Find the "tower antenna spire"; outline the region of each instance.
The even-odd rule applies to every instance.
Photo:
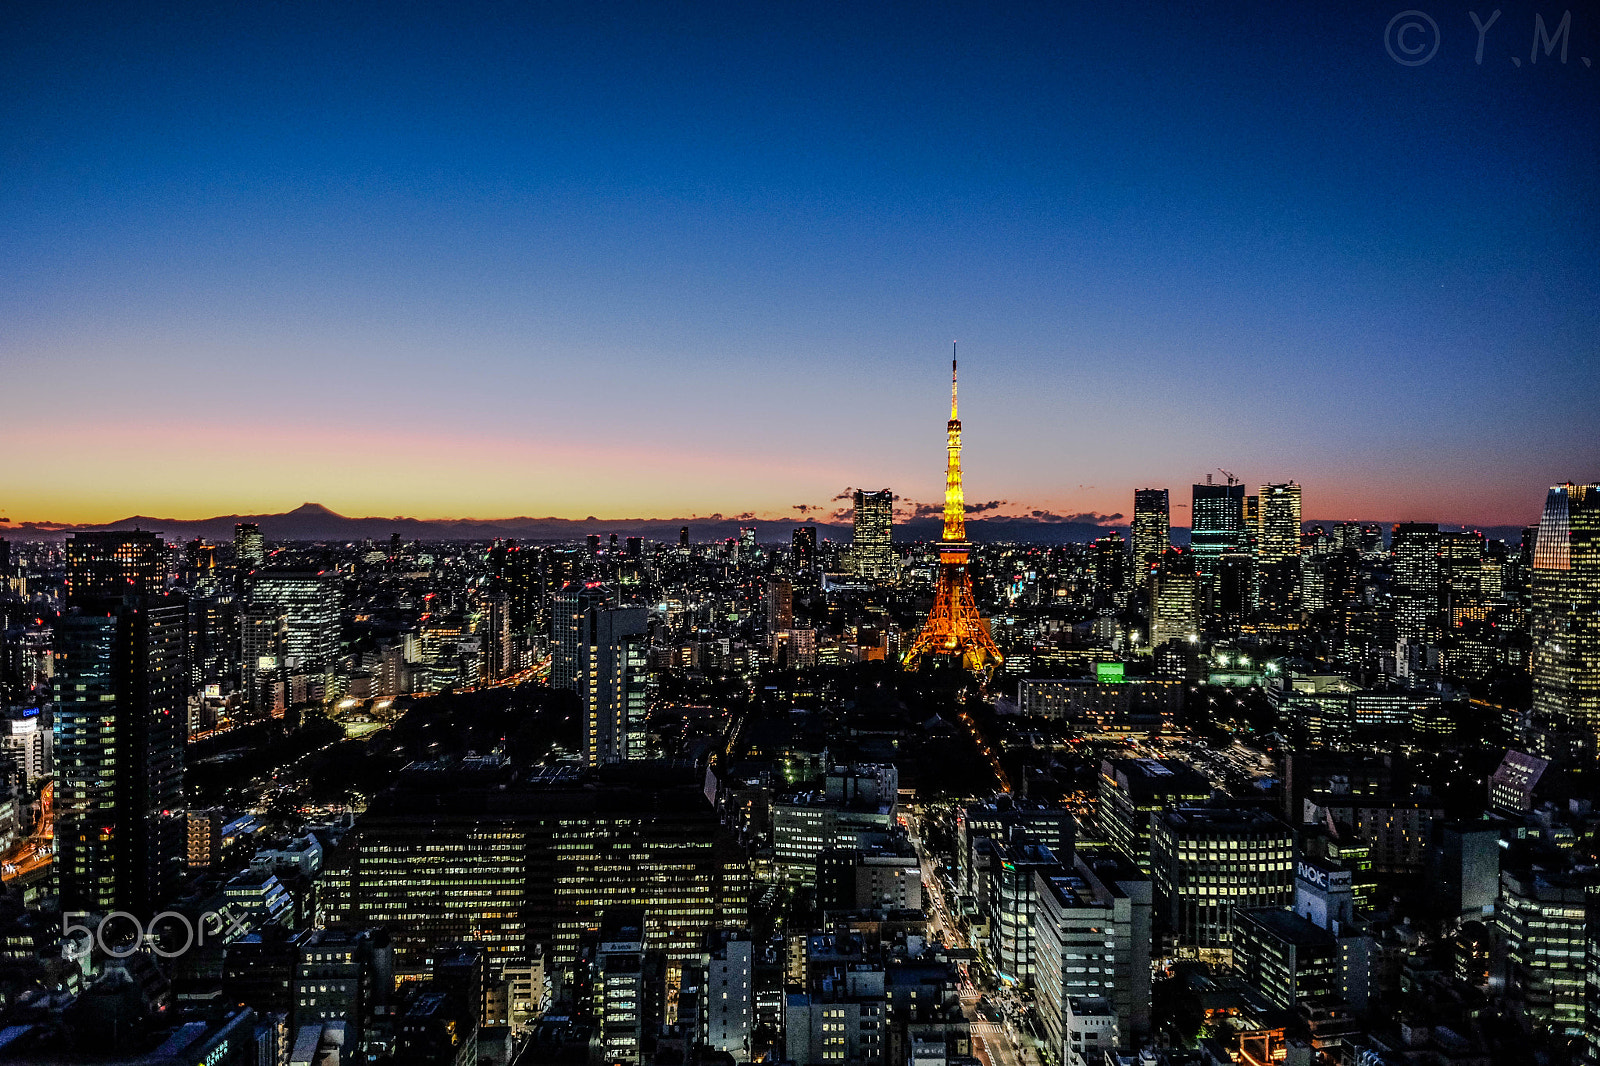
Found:
[[[957,370],[956,347],[957,342],[952,340],[952,375],[951,420],[955,420],[958,418],[957,409]]]

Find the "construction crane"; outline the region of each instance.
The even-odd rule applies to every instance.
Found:
[[[1228,480],[1228,484],[1230,487],[1240,482],[1240,479],[1234,473],[1222,468],[1217,468],[1221,473],[1225,475]]]

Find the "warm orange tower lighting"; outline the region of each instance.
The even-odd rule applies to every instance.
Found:
[[[961,425],[958,417],[956,363],[952,358],[951,416],[947,425],[947,473],[943,533],[935,605],[904,660],[906,667],[915,669],[926,656],[957,657],[966,669],[987,675],[1003,659],[976,607],[967,566],[969,547],[965,537],[964,502],[960,465]]]

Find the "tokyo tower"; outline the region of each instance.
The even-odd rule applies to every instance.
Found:
[[[929,656],[956,658],[967,670],[986,675],[1003,659],[976,607],[967,566],[970,547],[965,537],[965,514],[960,462],[961,424],[958,417],[956,363],[953,356],[950,418],[947,424],[947,472],[943,532],[935,603],[922,629],[903,661],[912,670]]]

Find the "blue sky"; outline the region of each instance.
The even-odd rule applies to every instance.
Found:
[[[1600,14],[1575,11],[1567,56],[1529,57],[1536,8],[1506,7],[1474,63],[1477,34],[1465,10],[1434,9],[1440,48],[1428,64],[1401,67],[1383,47],[1394,7],[1130,5],[276,5],[28,8],[1,43],[0,351],[14,464],[0,474],[0,512],[16,521],[253,512],[316,499],[346,513],[438,515],[772,513],[827,501],[846,485],[890,485],[913,501],[939,497],[947,348],[961,340],[969,497],[1064,514],[1127,511],[1135,486],[1184,487],[1220,466],[1259,481],[1301,480],[1309,516],[1491,523],[1532,521],[1552,480],[1600,478],[1595,386],[1600,385],[1600,115]]]

